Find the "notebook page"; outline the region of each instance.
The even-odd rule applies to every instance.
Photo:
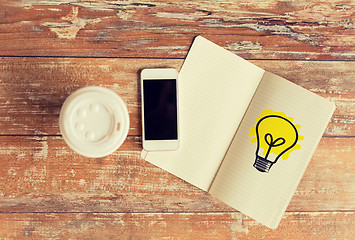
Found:
[[[196,186],[204,190],[208,189],[242,118],[265,71],[260,68],[207,40],[201,37],[196,37],[179,74],[180,122],[180,146],[178,151],[150,152],[146,155],[145,159]]]
[[[271,73],[266,72],[259,86],[226,156],[210,190],[211,194],[249,216],[271,228],[276,228],[279,223],[296,188],[330,119],[335,107],[333,103],[286,80]],[[297,140],[296,145],[284,153],[286,160],[281,156],[269,169],[262,159],[256,162],[257,142],[251,141],[256,132],[256,126],[259,121],[258,130],[260,147],[258,153],[261,157],[265,157],[270,146],[274,145],[266,158],[270,161],[274,161],[281,152],[276,152],[277,148],[288,147],[288,143]],[[295,130],[291,125],[298,129],[298,135],[296,135]],[[262,172],[267,170],[270,172]]]

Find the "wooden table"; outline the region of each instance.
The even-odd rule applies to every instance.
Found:
[[[354,1],[271,0],[259,1],[250,0],[242,1],[135,1],[89,0],[79,1],[3,0],[0,4],[0,228],[0,239],[26,239],[30,238],[61,239],[311,239],[354,239],[355,233],[355,63]],[[201,35],[265,69],[279,75],[336,103],[337,109],[293,198],[278,228],[271,230],[214,198],[207,193],[148,163],[140,158],[141,144],[141,124],[138,70],[147,67],[175,67],[179,70],[195,35]],[[74,153],[64,142],[58,127],[58,118],[61,105],[68,95],[79,87],[98,85],[110,88],[120,95],[127,104],[131,120],[129,136],[119,150],[105,158],[89,159]]]

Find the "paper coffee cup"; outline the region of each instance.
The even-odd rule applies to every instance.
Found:
[[[95,86],[91,86],[82,88],[72,93],[65,101],[61,109],[59,121],[60,130],[65,141],[74,151],[86,157],[97,158],[106,156],[112,153],[120,147],[126,138],[129,130],[129,115],[125,104],[121,98],[114,92],[106,88]]]

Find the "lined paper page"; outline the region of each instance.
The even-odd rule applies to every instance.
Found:
[[[219,171],[210,189],[210,193],[240,211],[271,228],[276,228],[279,223],[296,188],[304,172],[334,110],[334,104],[276,75],[266,72],[251,103]],[[283,112],[288,117],[293,117],[292,123],[300,125],[299,134],[305,138],[298,141],[301,148],[291,152],[286,160],[280,159],[273,165],[268,173],[258,171],[253,165],[256,155],[256,143],[251,143],[251,136],[249,136],[249,130],[256,125],[256,120],[265,109]]]
[[[262,69],[207,40],[201,37],[197,37],[194,42],[179,74],[180,122],[180,147],[178,151],[162,152],[149,152],[144,159],[170,172],[192,184],[204,190],[208,189],[242,118],[259,83],[264,73]]]

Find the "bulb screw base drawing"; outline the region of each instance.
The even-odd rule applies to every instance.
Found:
[[[253,166],[259,171],[262,172],[268,173],[270,169],[274,163],[262,157],[258,156],[257,155]]]

